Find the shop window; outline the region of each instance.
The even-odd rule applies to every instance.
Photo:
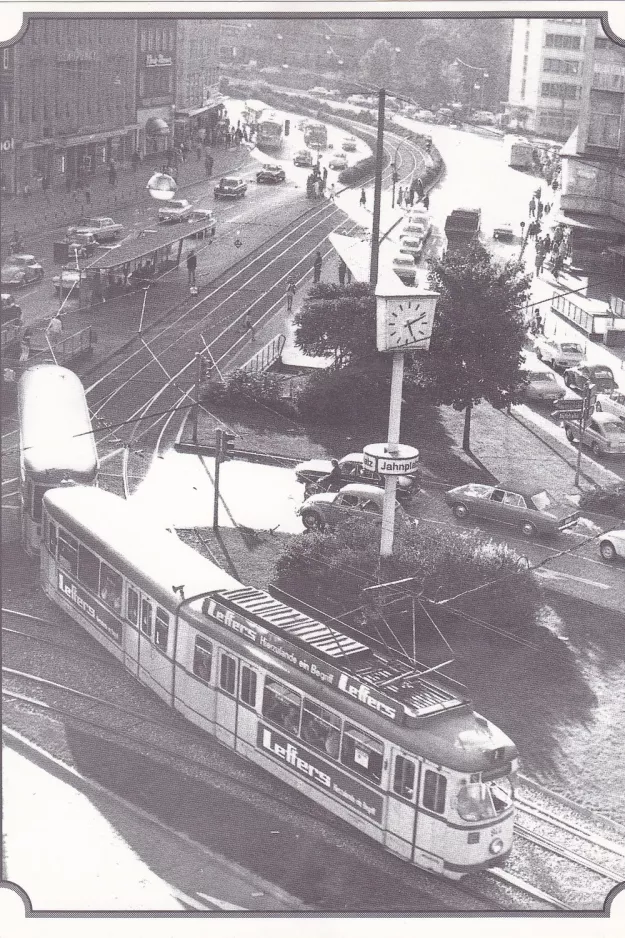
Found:
[[[151,638],[152,634],[152,604],[147,600],[142,598],[141,605],[141,630],[147,637]]]
[[[99,558],[81,544],[79,545],[78,568],[78,579],[96,595],[98,591],[100,568],[100,562]]]
[[[380,782],[382,773],[384,748],[383,743],[379,740],[370,736],[360,729],[352,725],[346,723],[344,728],[341,755],[341,762],[355,772],[376,783]]]
[[[439,814],[443,814],[445,810],[447,779],[439,773],[431,770],[426,770],[424,774],[424,779],[422,797],[423,806],[427,809]]]
[[[335,759],[339,756],[340,746],[341,718],[317,703],[305,697],[302,715],[301,728],[301,738],[310,745]]]
[[[213,652],[213,646],[210,641],[198,635],[196,636],[193,663],[193,672],[205,682],[210,682],[211,676]]]
[[[257,672],[246,665],[241,665],[240,692],[240,699],[251,707],[255,707],[256,702],[257,682]]]
[[[302,698],[300,694],[277,681],[267,678],[265,681],[263,699],[263,716],[268,720],[292,735],[298,735],[299,731]]]
[[[413,799],[415,788],[415,762],[401,755],[397,755],[395,759],[393,782],[393,791],[397,794],[408,799]]]
[[[139,615],[139,594],[133,587],[127,586],[126,617],[133,625],[138,625]]]
[[[104,603],[116,612],[121,612],[122,602],[122,590],[123,584],[122,577],[102,561],[100,571],[100,589],[99,594]]]
[[[78,542],[61,528],[59,528],[58,545],[58,562],[60,566],[68,572],[75,576],[77,575],[78,557]]]
[[[222,690],[234,697],[236,690],[236,676],[237,664],[236,659],[223,652],[221,653],[219,684]]]
[[[158,606],[157,605],[155,616],[155,644],[160,648],[166,651],[167,650],[169,630],[169,616],[165,610]]]

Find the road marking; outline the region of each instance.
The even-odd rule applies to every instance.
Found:
[[[585,585],[592,586],[605,590],[608,590],[612,588],[610,585],[584,578],[556,571],[545,569],[538,569],[534,571],[537,575],[547,579],[555,580],[566,579],[576,581]]]
[[[220,909],[227,911],[249,911],[249,909],[228,902],[205,894],[198,891],[197,895],[206,900]]]
[[[170,885],[169,883],[172,896],[192,908],[203,911],[214,911],[210,907],[205,904],[200,902],[182,891]],[[202,895],[200,892],[198,895]]]

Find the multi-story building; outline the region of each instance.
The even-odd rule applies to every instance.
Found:
[[[561,211],[564,219],[571,228],[571,244],[574,262],[585,266],[604,250],[625,245],[625,49],[606,36],[598,21],[591,21],[588,29],[578,127],[562,149],[562,174]],[[622,248],[615,253],[622,257]]]
[[[523,113],[523,123],[527,129],[553,139],[567,139],[577,124],[580,110],[588,25],[594,21],[584,19],[547,17],[543,18],[519,18],[514,21],[511,58],[508,109],[519,117]]]
[[[176,66],[176,21],[172,19],[159,19],[150,17],[137,20],[138,44],[136,59],[136,84],[138,136],[137,142],[139,154],[143,157],[158,159],[173,143]]]
[[[76,182],[85,181],[113,159],[124,160],[136,146],[135,85],[136,21],[97,17],[51,17],[31,15],[25,32],[13,45],[3,48],[0,75],[0,98],[2,102],[2,158],[3,190],[8,193],[63,183],[70,189]]]
[[[219,92],[219,49],[221,24],[219,20],[180,19],[176,24],[175,137],[177,143],[184,140],[203,139],[218,122],[222,108],[223,97]]]

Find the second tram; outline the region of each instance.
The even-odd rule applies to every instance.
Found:
[[[50,363],[42,363],[26,368],[19,381],[18,395],[20,472],[20,497],[22,541],[25,550],[31,557],[39,553],[41,532],[42,496],[50,488],[64,483],[95,484],[99,466],[90,416],[82,383],[77,375],[70,370]]]
[[[328,144],[328,134],[326,125],[319,122],[310,121],[306,124],[304,132],[304,138],[306,146],[315,149],[325,149]]]
[[[420,671],[413,661],[392,659],[358,639],[279,601],[263,590],[244,586],[117,495],[83,486],[50,490],[44,497],[44,534],[40,559],[43,590],[143,683],[193,723],[321,805],[408,862],[453,879],[501,862],[511,851],[513,832],[512,778],[517,766],[517,748],[503,732],[475,711],[454,682]]]
[[[259,148],[266,150],[276,150],[282,148],[283,136],[283,123],[277,114],[272,111],[266,111],[261,114],[257,123],[257,136],[256,143]]]

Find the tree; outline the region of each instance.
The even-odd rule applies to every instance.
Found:
[[[363,80],[377,89],[384,89],[391,90],[396,87],[398,72],[395,49],[386,39],[380,38],[364,55],[360,62],[360,70]]]
[[[499,266],[484,248],[476,246],[466,252],[449,250],[443,259],[430,261],[429,286],[441,293],[436,310],[429,356],[420,363],[427,376],[431,392],[437,403],[450,405],[465,412],[463,448],[468,451],[470,444],[470,423],[472,406],[484,399],[495,406],[501,406],[512,401],[522,385],[520,368],[526,329],[523,308],[529,293],[530,277],[524,275],[519,262],[511,261]]]
[[[342,287],[336,284],[318,283],[311,288],[301,308],[294,317],[296,345],[308,356],[334,356],[336,366],[340,367],[348,361],[366,358],[376,353],[376,303],[371,287],[365,283],[355,283]]]

